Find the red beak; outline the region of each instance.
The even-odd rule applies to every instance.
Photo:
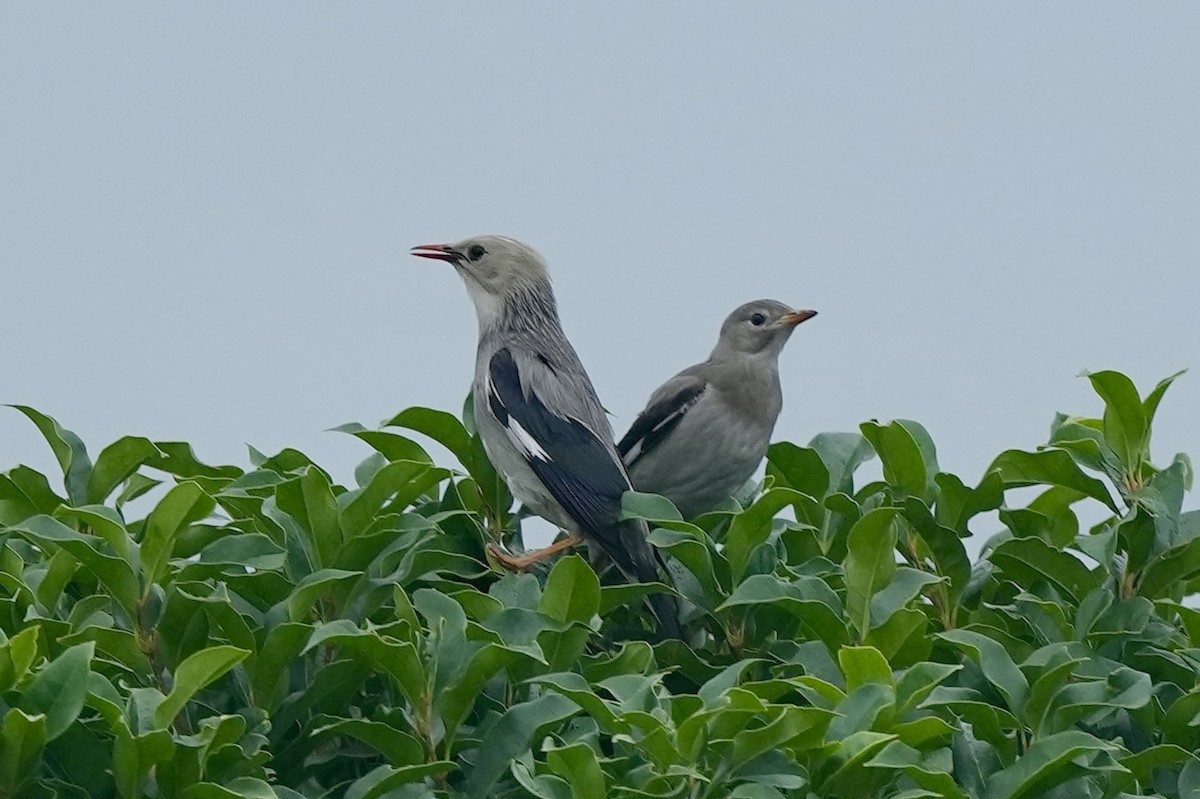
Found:
[[[428,245],[419,245],[411,249],[410,252],[413,256],[445,261],[453,263],[460,259],[460,255],[454,251],[450,245],[444,244],[432,244]]]
[[[779,323],[789,325],[797,325],[817,315],[817,311],[804,309],[806,310],[796,310],[783,315],[778,319]]]

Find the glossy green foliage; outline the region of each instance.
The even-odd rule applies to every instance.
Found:
[[[343,426],[372,450],[345,487],[300,452],[251,453],[251,468],[204,465],[187,445],[127,436],[90,457],[79,437],[35,409],[19,407],[47,440],[63,472],[50,478],[20,465],[0,475],[0,797],[349,797],[541,797],[545,799],[862,797],[1008,799],[1044,797],[1200,796],[1200,613],[1190,601],[1200,588],[1200,512],[1183,510],[1193,471],[1183,455],[1161,469],[1149,462],[1151,423],[1170,379],[1143,398],[1123,374],[1090,374],[1098,396],[1096,417],[1056,417],[1047,447],[1002,452],[975,485],[940,470],[929,433],[915,421],[865,422],[860,432],[821,434],[806,446],[773,444],[763,481],[708,515],[686,522],[662,496],[629,493],[624,513],[647,520],[675,585],[625,585],[581,551],[524,574],[506,573],[489,560],[489,543],[520,544],[519,519],[467,420],[425,408],[406,409],[380,430]],[[659,639],[645,596],[668,589],[681,596],[685,641]],[[444,445],[458,462],[438,467],[413,435]],[[855,471],[876,456],[884,479],[860,485]],[[965,540],[987,541],[973,563]]]

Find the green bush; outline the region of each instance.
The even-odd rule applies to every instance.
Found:
[[[561,558],[542,574],[506,574],[486,563],[486,542],[516,537],[511,499],[467,425],[447,412],[410,408],[377,430],[343,427],[374,450],[344,488],[298,450],[251,456],[251,469],[203,464],[187,444],[123,437],[91,459],[77,436],[32,408],[18,407],[41,430],[63,470],[63,488],[23,465],[0,475],[0,797],[542,797],[546,799],[621,797],[904,797],[1200,797],[1200,612],[1182,602],[1200,586],[1200,512],[1180,510],[1193,476],[1186,456],[1158,469],[1148,461],[1151,421],[1170,379],[1142,399],[1125,375],[1103,371],[1089,377],[1103,401],[1102,418],[1056,417],[1045,448],[1001,452],[975,487],[939,469],[929,434],[914,421],[866,422],[859,433],[820,434],[808,446],[772,445],[765,483],[738,503],[688,524],[659,496],[629,494],[625,511],[649,520],[686,608],[686,642],[657,639],[643,598],[660,587],[611,582],[578,554]],[[435,466],[421,445],[398,430],[437,441],[457,457],[456,471]],[[974,525],[997,528],[973,564],[962,542]],[[856,486],[855,469],[878,455],[884,480]],[[1075,506],[1091,504],[1109,518],[1082,530]]]

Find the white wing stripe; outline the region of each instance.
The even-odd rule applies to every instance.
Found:
[[[511,439],[525,454],[526,458],[535,458],[547,463],[551,461],[550,457],[533,436],[521,426],[516,419],[510,416],[506,429]]]

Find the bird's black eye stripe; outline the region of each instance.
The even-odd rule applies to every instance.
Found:
[[[482,245],[476,244],[469,247],[467,252],[468,258],[472,261],[478,261],[486,252],[485,248]]]
[[[766,316],[762,312],[757,312],[752,314],[750,318],[751,323],[756,326],[760,326],[764,324],[766,320]]]

